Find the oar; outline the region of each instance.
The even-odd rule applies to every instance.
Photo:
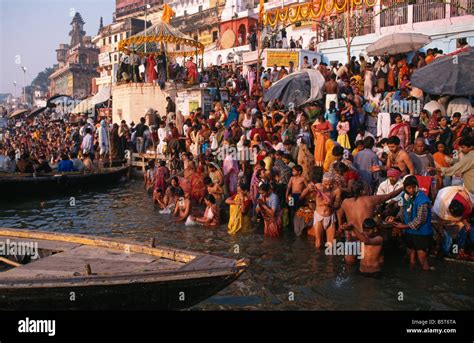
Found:
[[[12,266],[17,267],[21,266],[21,264],[10,260],[6,258],[2,257],[0,257],[0,262],[4,262],[4,263]]]

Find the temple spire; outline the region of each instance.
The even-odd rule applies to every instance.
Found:
[[[83,27],[85,23],[82,18],[79,12],[76,12],[71,22],[72,29],[69,33],[70,38],[71,36],[71,41],[70,46],[73,47],[82,42],[82,38],[84,37],[86,33],[83,29]]]

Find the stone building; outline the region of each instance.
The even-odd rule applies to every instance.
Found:
[[[59,48],[56,50],[57,54],[58,67],[49,77],[51,81],[50,90],[50,95],[63,94],[71,96],[75,98],[83,98],[92,94],[92,80],[100,75],[97,71],[99,50],[91,41],[91,37],[87,36],[83,28],[85,23],[80,14],[76,12],[71,23],[72,28],[68,35],[71,37],[70,44],[60,44]]]

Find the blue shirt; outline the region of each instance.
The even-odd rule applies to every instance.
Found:
[[[325,114],[324,116],[326,120],[328,120],[335,130],[335,127],[338,122],[337,110],[336,109],[332,110],[328,109]]]
[[[72,161],[70,160],[61,160],[58,165],[58,172],[65,172],[76,171],[76,169],[75,169]]]
[[[354,158],[354,165],[358,171],[361,179],[371,186],[374,180],[374,173],[370,170],[371,166],[375,166],[378,165],[378,158],[376,154],[372,150],[368,149],[363,149],[362,151],[358,152]]]

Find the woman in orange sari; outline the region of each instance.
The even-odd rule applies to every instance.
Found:
[[[325,148],[326,142],[329,138],[329,134],[333,129],[330,123],[324,119],[324,115],[319,115],[315,122],[313,124],[311,128],[313,133],[314,139],[314,146],[315,144],[314,152],[314,156],[315,166],[321,167],[324,163],[326,152]]]
[[[388,75],[387,82],[389,86],[389,90],[394,90],[396,87],[396,82],[398,77],[398,73],[397,64],[395,63],[395,59],[392,55],[389,60],[388,69]]]
[[[433,158],[435,163],[435,167],[438,169],[443,168],[447,168],[451,167],[453,160],[450,156],[445,153],[446,146],[442,143],[440,141],[437,145],[437,152],[433,154]],[[440,189],[446,187],[451,186],[451,177],[442,177],[440,172],[438,172],[436,177],[437,181],[437,188]]]

